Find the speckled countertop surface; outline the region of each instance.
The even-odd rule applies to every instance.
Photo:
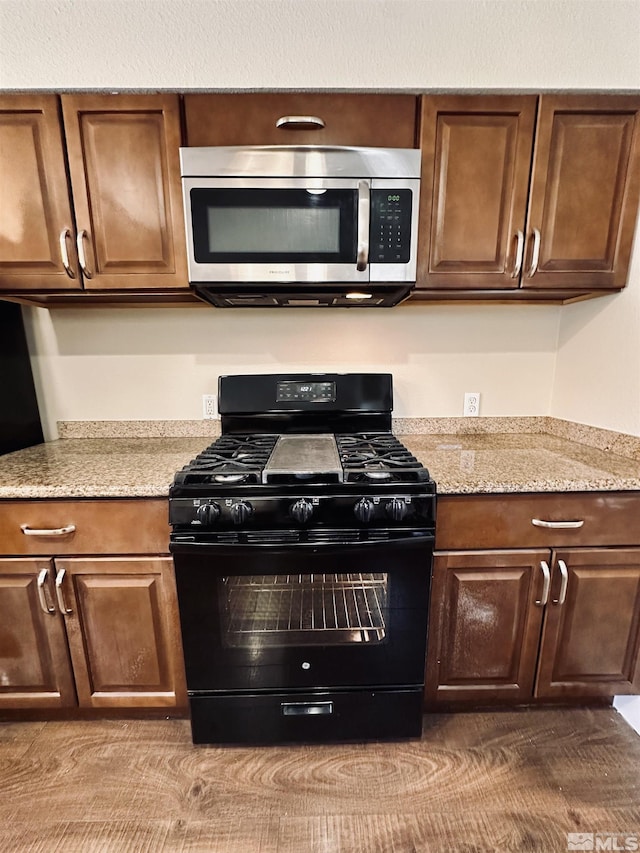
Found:
[[[0,499],[104,497],[151,497],[166,496],[174,475],[211,441],[205,437],[186,438],[174,438],[64,439],[36,446],[0,457]]]
[[[547,434],[500,434],[470,435],[400,435],[399,437],[429,470],[438,487],[439,494],[523,492],[640,490],[640,461]]]
[[[398,434],[406,445],[432,473],[440,494],[569,491],[640,490],[640,461],[564,438],[542,433],[440,434],[413,434]],[[209,444],[212,438],[193,436],[166,438],[66,438],[0,457],[0,499],[110,497],[166,497],[173,475]]]

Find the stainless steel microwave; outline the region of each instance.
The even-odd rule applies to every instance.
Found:
[[[420,151],[412,149],[294,146],[182,148],[180,152],[190,282],[200,297],[220,307],[356,307],[389,307],[405,299],[415,285],[420,177]]]

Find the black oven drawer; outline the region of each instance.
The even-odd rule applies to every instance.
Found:
[[[265,744],[295,742],[301,743],[411,738],[420,736],[422,729],[423,689],[348,692],[334,691],[295,694],[288,693],[225,695],[202,695],[190,696],[193,742],[203,744]]]

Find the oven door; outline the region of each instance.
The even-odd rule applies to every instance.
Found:
[[[332,687],[415,687],[423,684],[433,538],[430,532],[393,533],[384,541],[346,542],[344,533],[336,534],[337,541],[318,543],[202,544],[172,542],[174,558],[189,695],[218,691],[305,690]]]

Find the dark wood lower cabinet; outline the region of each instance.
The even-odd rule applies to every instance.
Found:
[[[535,692],[536,696],[554,698],[593,697],[640,692],[640,549],[573,549],[554,552],[554,567],[556,571],[544,622]],[[562,586],[560,563],[566,567],[565,600],[561,602]]]
[[[139,709],[186,706],[186,691],[179,638],[177,609],[171,557],[128,557],[38,558],[0,559],[0,709],[41,708]]]
[[[28,708],[63,708],[76,706],[76,695],[63,619],[54,604],[53,571],[53,559],[0,559],[0,709]]]
[[[580,548],[561,550],[446,551],[435,556],[425,697],[429,704],[465,702],[488,704],[601,697],[640,692],[640,548]],[[545,589],[545,575],[548,570],[549,584]]]

